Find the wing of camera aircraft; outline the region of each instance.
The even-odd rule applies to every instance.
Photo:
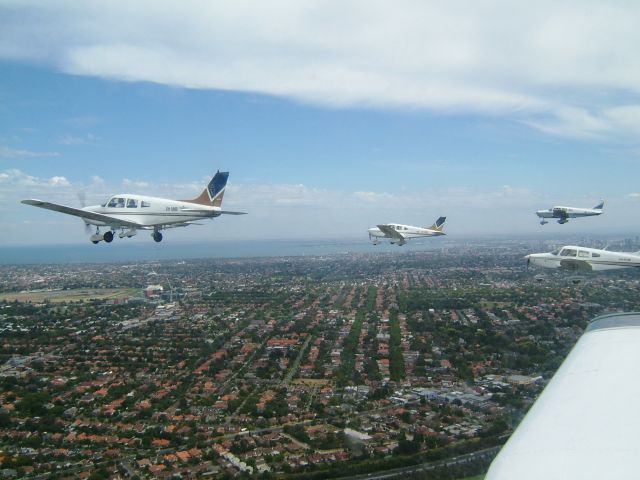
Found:
[[[617,313],[593,319],[584,333],[492,463],[485,480],[596,479],[638,479],[640,444],[637,440],[637,427],[640,423],[640,411],[637,407],[640,396],[640,383],[635,381],[640,360],[640,313]]]

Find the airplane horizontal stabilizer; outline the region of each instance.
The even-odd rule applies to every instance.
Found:
[[[219,212],[221,214],[238,215],[244,215],[248,213],[246,212],[232,211],[228,211],[224,210]]]

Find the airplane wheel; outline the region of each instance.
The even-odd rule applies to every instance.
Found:
[[[98,241],[92,241],[93,244],[97,244],[100,242]]]
[[[161,233],[159,232],[154,232],[152,235],[153,238],[155,242],[161,242],[163,237]]]
[[[112,231],[107,231],[103,236],[103,238],[106,243],[110,243],[113,240],[114,236]]]

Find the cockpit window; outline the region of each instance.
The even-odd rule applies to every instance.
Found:
[[[127,204],[127,208],[137,208],[138,204],[137,205],[137,200],[133,199],[128,199]]]
[[[564,256],[575,257],[577,256],[577,251],[574,249],[570,249],[566,248],[561,251],[560,256]]]
[[[114,197],[108,202],[107,207],[112,208],[124,208],[125,204],[125,198],[121,197]]]

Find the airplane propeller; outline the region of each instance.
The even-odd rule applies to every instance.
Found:
[[[80,208],[84,208],[86,205],[86,193],[83,189],[77,192],[78,201],[79,199]],[[92,229],[91,225],[89,224],[84,220],[82,220],[84,224],[85,232],[87,235],[91,233]]]

